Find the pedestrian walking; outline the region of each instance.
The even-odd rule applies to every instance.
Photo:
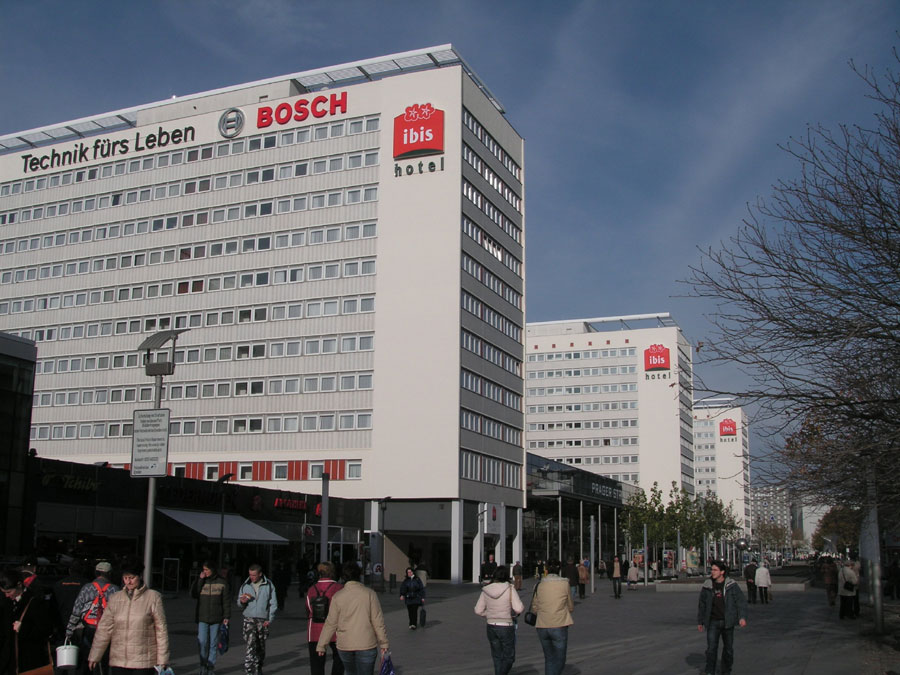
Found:
[[[217,656],[218,637],[221,625],[228,626],[231,614],[231,601],[228,584],[215,570],[214,564],[206,560],[201,566],[201,571],[191,589],[191,595],[196,600],[195,619],[198,625],[198,644],[200,667],[200,675],[214,675]]]
[[[622,570],[622,567],[618,556],[615,556],[609,569],[610,578],[612,581],[614,593],[614,597],[617,599],[621,599]]]
[[[707,632],[707,642],[705,674],[715,675],[719,640],[723,642],[722,653],[722,673],[731,673],[734,660],[733,634],[735,626],[745,627],[747,623],[747,602],[738,583],[727,577],[728,569],[724,561],[712,562],[710,578],[704,581],[701,589],[698,607],[698,632]]]
[[[751,559],[750,563],[744,568],[744,574],[747,590],[747,596],[749,604],[755,604],[757,595],[756,585],[755,582],[757,567],[755,559]]]
[[[585,559],[586,560],[580,562],[577,566],[578,582],[578,589],[579,599],[583,600],[585,597],[586,584],[588,583],[590,576],[590,565],[589,561]]]
[[[495,560],[494,554],[489,554],[488,559],[481,565],[480,576],[480,582],[485,585],[491,582],[493,578],[493,575],[497,568],[497,564]]]
[[[332,637],[337,633],[337,649],[345,670],[345,675],[373,675],[378,651],[384,656],[389,648],[389,644],[380,603],[375,592],[360,583],[360,569],[354,562],[348,562],[341,568],[346,581],[343,589],[336,593],[332,599],[327,619],[322,629],[317,646],[317,653],[323,656]]]
[[[21,571],[10,570],[0,575],[0,589],[11,604],[9,616],[12,633],[5,633],[10,640],[6,642],[7,658],[12,673],[20,673],[52,664],[49,644],[54,623],[53,606],[46,599],[43,593],[37,593],[26,585],[26,578]]]
[[[413,569],[409,567],[406,570],[406,577],[401,584],[400,589],[400,598],[405,604],[408,612],[409,624],[409,630],[416,630],[418,621],[418,614],[425,601],[425,588],[421,581],[415,574]]]
[[[242,636],[246,644],[244,667],[246,675],[262,675],[265,658],[265,651],[270,625],[278,608],[276,591],[274,585],[263,573],[260,564],[251,564],[248,569],[248,577],[239,590],[238,604],[243,610]]]
[[[429,575],[429,571],[427,566],[424,561],[419,561],[414,568],[416,577],[418,577],[424,587],[427,587],[427,583]]]
[[[342,589],[343,585],[335,580],[335,569],[333,563],[325,561],[318,564],[316,569],[319,580],[307,590],[306,603],[308,618],[308,648],[312,675],[325,675],[326,655],[317,653],[317,645],[330,609],[331,602],[335,594]],[[337,651],[336,641],[333,637],[329,644],[332,655],[332,662],[331,675],[344,675],[343,663]]]
[[[837,579],[839,571],[835,562],[830,556],[826,556],[822,564],[822,574],[829,606],[834,606],[838,591],[838,584]]]
[[[569,557],[563,572],[563,576],[568,580],[571,594],[573,599],[573,601],[576,596],[579,575],[578,572],[577,567],[572,557]]]
[[[838,593],[840,601],[839,614],[839,619],[850,618],[856,618],[853,608],[853,604],[859,579],[854,569],[851,561],[847,559],[841,567],[837,577]]]
[[[119,586],[111,583],[110,578],[112,566],[108,561],[100,561],[95,564],[95,577],[93,581],[81,587],[68,617],[65,632],[66,639],[74,640],[75,635],[80,629],[79,667],[82,672],[86,672],[88,659],[99,623],[111,597],[120,590]],[[104,654],[100,661],[103,672],[109,672],[109,654]]]
[[[567,579],[560,577],[560,561],[552,560],[547,563],[548,573],[538,586],[532,601],[532,611],[537,615],[536,628],[545,657],[545,675],[560,675],[566,662],[568,635],[568,627],[574,623],[571,613],[574,609],[574,604]]]
[[[495,675],[507,675],[511,670],[515,660],[516,634],[515,617],[524,611],[524,606],[516,590],[509,582],[509,576],[506,567],[500,567],[495,573],[493,582],[483,588],[475,607],[475,613],[486,618],[486,632],[491,651]]]
[[[762,562],[755,572],[754,583],[759,592],[760,604],[769,604],[769,589],[771,585],[771,579],[770,572],[768,568],[768,563]]]
[[[637,585],[640,579],[638,566],[632,563],[628,568],[626,575],[627,583],[627,590],[631,591],[633,590],[637,590]]]
[[[105,651],[109,648],[109,664],[111,675],[157,675],[156,667],[166,668],[169,661],[169,643],[166,618],[161,595],[156,591],[148,588],[142,579],[143,565],[140,561],[122,565],[122,590],[109,597],[107,606],[98,625],[88,659],[88,668],[93,671],[101,661]]]
[[[516,561],[513,567],[513,573],[514,587],[516,591],[522,590],[523,576],[523,567],[520,561]]]

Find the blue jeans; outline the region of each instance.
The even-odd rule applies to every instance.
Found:
[[[563,627],[549,628],[538,628],[537,633],[543,649],[545,660],[545,675],[560,675],[565,665],[567,648],[568,626]]]
[[[212,669],[215,665],[217,654],[217,642],[220,623],[211,623],[199,622],[198,627],[198,642],[200,665],[202,669]]]
[[[378,651],[377,647],[366,650],[350,651],[338,650],[338,653],[344,666],[345,675],[373,675]]]
[[[497,625],[487,624],[486,631],[491,650],[495,675],[508,675],[515,661],[515,643],[516,639],[515,626],[511,625]]]
[[[733,642],[734,628],[725,628],[725,620],[711,620],[707,628],[706,673],[715,675],[719,638],[723,641],[722,662],[722,675],[727,675],[731,673],[734,657]]]

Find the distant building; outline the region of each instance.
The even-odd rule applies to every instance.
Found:
[[[803,506],[790,489],[781,487],[765,486],[751,489],[754,536],[759,525],[765,523],[770,523],[784,527],[786,531],[786,537],[784,542],[777,542],[783,546],[790,549],[792,535],[796,529],[803,530]]]
[[[742,408],[731,405],[731,399],[710,399],[694,402],[694,442],[695,462],[694,467],[697,495],[716,495],[726,506],[730,505],[743,526],[744,536],[749,536],[752,528],[752,507],[750,473],[750,453],[748,419]]]
[[[529,323],[526,327],[526,446],[528,451],[648,490],[656,481],[666,497],[673,484],[695,493],[692,404],[692,349],[678,325],[667,313]]]

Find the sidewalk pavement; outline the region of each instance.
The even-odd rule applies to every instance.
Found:
[[[696,618],[699,583],[695,593],[656,593],[652,585],[623,593],[620,601],[613,598],[609,581],[596,581],[595,592],[575,604],[574,623],[569,632],[567,665],[562,675],[590,675],[602,673],[692,675],[703,671],[706,635],[697,631]],[[872,635],[871,610],[864,605],[861,619],[839,621],[836,607],[829,607],[821,589],[780,593],[776,583],[771,605],[750,605],[748,627],[736,630],[734,673],[766,673],[771,675],[849,673],[861,675],[900,675],[900,652]],[[483,620],[472,612],[481,590],[477,585],[430,581],[427,588],[428,627],[414,631],[408,629],[406,611],[396,593],[379,593],[397,675],[492,675],[493,668]],[[265,675],[309,673],[305,610],[295,585],[290,588],[285,610],[275,617],[267,646]],[[198,674],[193,600],[185,592],[178,598],[165,600],[171,643],[171,664],[177,675]],[[543,654],[534,628],[518,622],[517,661],[510,675],[542,675]],[[244,646],[240,636],[240,610],[234,606],[231,650],[218,659],[216,675],[240,675]],[[888,629],[900,635],[900,605],[888,606]],[[520,594],[527,608],[534,581],[528,581]]]

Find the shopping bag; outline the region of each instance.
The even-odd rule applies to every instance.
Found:
[[[228,625],[223,623],[219,627],[217,638],[217,644],[216,648],[219,655],[225,654],[228,650],[230,641],[229,634],[229,629]]]
[[[426,611],[423,605],[420,609],[419,614],[418,622],[420,627],[423,628],[426,626]]]
[[[395,672],[390,652],[386,652],[383,657],[382,664],[378,675],[395,675]]]

